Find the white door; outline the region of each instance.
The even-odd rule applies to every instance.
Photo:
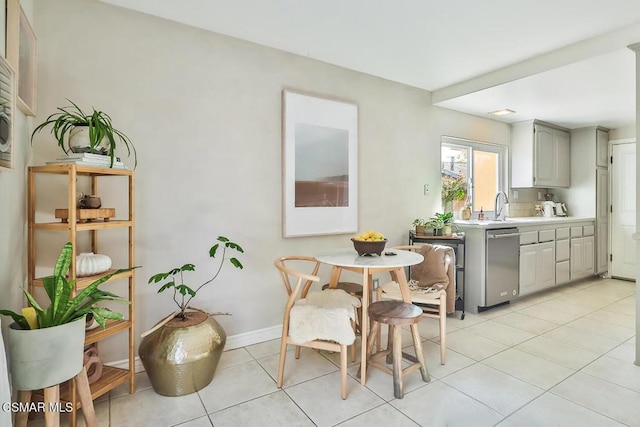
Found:
[[[613,162],[611,166],[612,181],[611,186],[611,203],[612,207],[611,218],[611,275],[615,277],[635,279],[636,251],[636,244],[632,237],[635,231],[636,199],[636,144],[632,143],[612,144]]]

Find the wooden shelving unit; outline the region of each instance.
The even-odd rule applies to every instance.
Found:
[[[36,277],[36,232],[43,230],[56,231],[67,234],[68,241],[73,242],[73,251],[70,269],[70,279],[76,279],[74,294],[85,288],[91,283],[116,269],[90,277],[76,277],[76,261],[78,237],[88,232],[92,252],[99,253],[99,239],[101,231],[128,228],[128,239],[125,249],[128,253],[128,266],[114,266],[124,268],[135,266],[134,213],[134,174],[132,170],[84,166],[69,164],[28,167],[28,286],[31,293],[42,287],[42,277]],[[115,275],[106,283],[101,286],[107,289],[109,283],[124,280],[128,281],[127,295],[122,295],[131,302],[124,320],[108,320],[105,328],[97,328],[86,332],[85,346],[96,343],[120,333],[127,333],[129,346],[128,359],[128,370],[103,365],[102,376],[90,386],[93,400],[122,384],[128,383],[130,393],[135,393],[135,271],[129,271]],[[80,222],[76,208],[78,192],[78,179],[90,181],[91,194],[98,194],[98,184],[103,179],[107,180],[115,176],[126,177],[128,182],[128,208],[126,218]],[[55,212],[51,211],[51,220],[36,223],[36,185],[37,177],[43,174],[67,175],[67,205],[55,208],[68,208],[68,216],[66,222],[53,218]],[[70,426],[75,427],[77,420],[77,411],[81,406],[73,380],[61,386],[61,401],[72,402],[74,410],[69,416]]]

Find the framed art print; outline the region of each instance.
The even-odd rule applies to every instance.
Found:
[[[357,231],[358,169],[358,110],[356,104],[349,102],[316,96],[290,90],[283,90],[283,115],[282,167],[283,179],[283,237],[290,237],[353,233]]]

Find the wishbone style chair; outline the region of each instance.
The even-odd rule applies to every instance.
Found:
[[[418,305],[423,311],[422,316],[437,319],[439,323],[440,345],[440,357],[442,366],[446,363],[446,329],[447,307],[447,294],[444,289],[426,293],[414,290],[410,291],[412,303]],[[386,284],[379,286],[377,290],[377,301],[384,299],[402,300],[402,296],[398,285],[394,281]],[[446,258],[443,268],[449,278],[450,282],[453,278],[454,283],[448,283],[453,288],[449,291],[455,293],[455,259],[452,259],[453,255],[452,250],[447,262]],[[392,249],[403,250],[407,250],[420,252],[424,245],[404,245],[395,247]]]
[[[282,335],[277,381],[277,387],[282,388],[283,382],[287,345],[296,346],[295,358],[300,358],[300,347],[306,347],[340,353],[341,389],[341,399],[347,399],[347,347],[355,342],[353,323],[355,316],[355,310],[360,304],[359,299],[339,289],[309,292],[311,285],[321,279],[317,275],[320,264],[314,257],[304,256],[288,256],[275,259],[274,264],[281,274],[287,294],[287,300],[284,311]],[[295,263],[295,268],[291,267]]]

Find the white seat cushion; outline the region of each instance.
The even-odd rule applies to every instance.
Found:
[[[306,299],[299,300],[292,308],[290,312],[289,335],[293,343],[303,343],[314,340],[327,340],[349,345],[355,341],[355,334],[351,322],[356,317],[354,309],[361,304],[359,299],[348,294],[340,289],[330,289],[319,292],[312,292],[308,294]]]

